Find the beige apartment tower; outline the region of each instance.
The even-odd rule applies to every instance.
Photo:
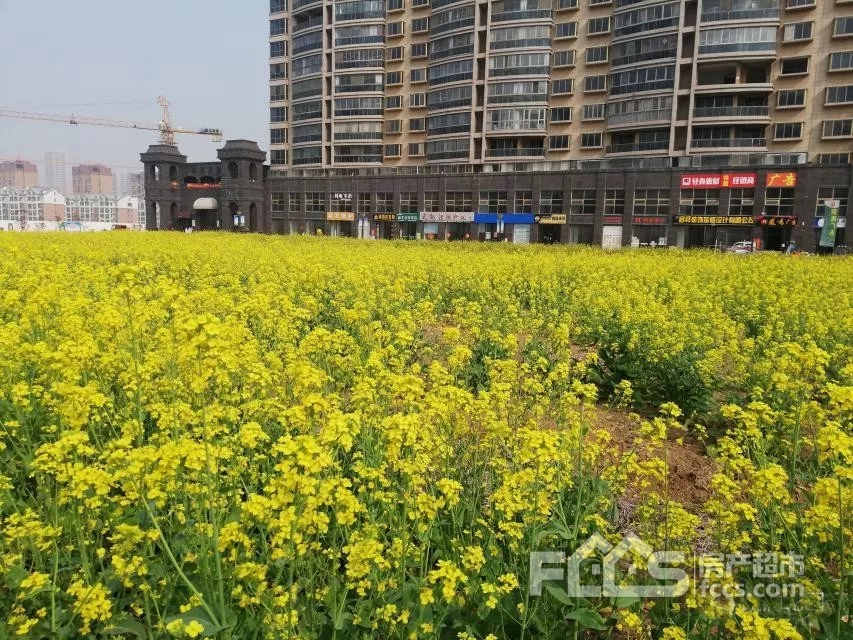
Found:
[[[396,169],[401,173],[526,171],[607,165],[698,166],[730,162],[734,164],[849,164],[853,143],[853,0],[270,0],[270,139],[272,168],[298,174],[374,173]]]
[[[111,169],[103,165],[95,164],[91,165],[79,165],[72,167],[72,173],[73,193],[76,195],[106,195],[115,194],[116,188],[114,177]]]
[[[0,161],[0,187],[8,187],[20,189],[25,189],[37,186],[39,183],[38,167],[33,163],[22,160],[14,161]]]

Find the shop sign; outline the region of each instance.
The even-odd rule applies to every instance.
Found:
[[[377,213],[373,216],[375,222],[397,222],[397,215],[393,213]]]
[[[709,189],[730,188],[734,187],[739,188],[754,188],[757,184],[757,174],[753,173],[726,173],[724,174],[690,174],[682,175],[681,180],[681,189]]]
[[[420,221],[420,213],[398,213],[396,217],[397,221],[403,223],[416,223]]]
[[[634,215],[631,222],[635,225],[667,225],[667,220],[666,216],[638,216]]]
[[[798,220],[797,216],[787,216],[783,215],[781,216],[758,216],[757,221],[761,226],[774,227],[796,227]]]
[[[604,215],[603,218],[603,224],[610,226],[617,226],[622,225],[623,221],[622,216],[614,215]]]
[[[544,215],[535,215],[535,221],[540,224],[549,225],[563,225],[567,223],[567,214],[548,214]]]
[[[681,225],[753,225],[755,220],[750,216],[714,216],[704,215],[700,216],[690,215],[674,215],[674,223]]]
[[[184,186],[190,190],[220,189],[222,185],[219,183],[189,183]]]
[[[507,213],[503,214],[491,213],[478,213],[474,215],[474,222],[481,224],[497,224],[501,222],[504,224],[533,224],[535,221],[535,216],[532,214]]]
[[[355,221],[355,212],[326,212],[326,221]]]
[[[421,212],[420,217],[421,221],[426,222],[451,223],[469,223],[474,221],[474,213],[470,212]]]
[[[836,242],[837,228],[839,216],[839,206],[840,204],[838,200],[827,200],[825,203],[825,209],[826,213],[824,225],[821,231],[819,245],[822,247],[834,247]]]
[[[846,229],[847,217],[838,217],[836,229]],[[821,229],[824,227],[825,219],[824,217],[819,217],[815,219],[815,228]]]
[[[768,173],[766,177],[766,187],[783,188],[797,187],[797,172],[784,172],[782,173]]]

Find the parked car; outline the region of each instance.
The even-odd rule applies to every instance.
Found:
[[[747,254],[753,252],[753,243],[750,241],[738,241],[728,248],[728,252],[739,254]]]

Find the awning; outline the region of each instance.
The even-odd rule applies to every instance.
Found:
[[[194,202],[193,207],[194,210],[218,210],[219,206],[217,200],[213,198],[199,198]]]

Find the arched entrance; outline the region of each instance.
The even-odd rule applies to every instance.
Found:
[[[193,207],[194,214],[196,221],[196,228],[199,230],[214,230],[218,228],[219,214],[219,205],[216,199],[212,198],[199,198],[194,202]]]

